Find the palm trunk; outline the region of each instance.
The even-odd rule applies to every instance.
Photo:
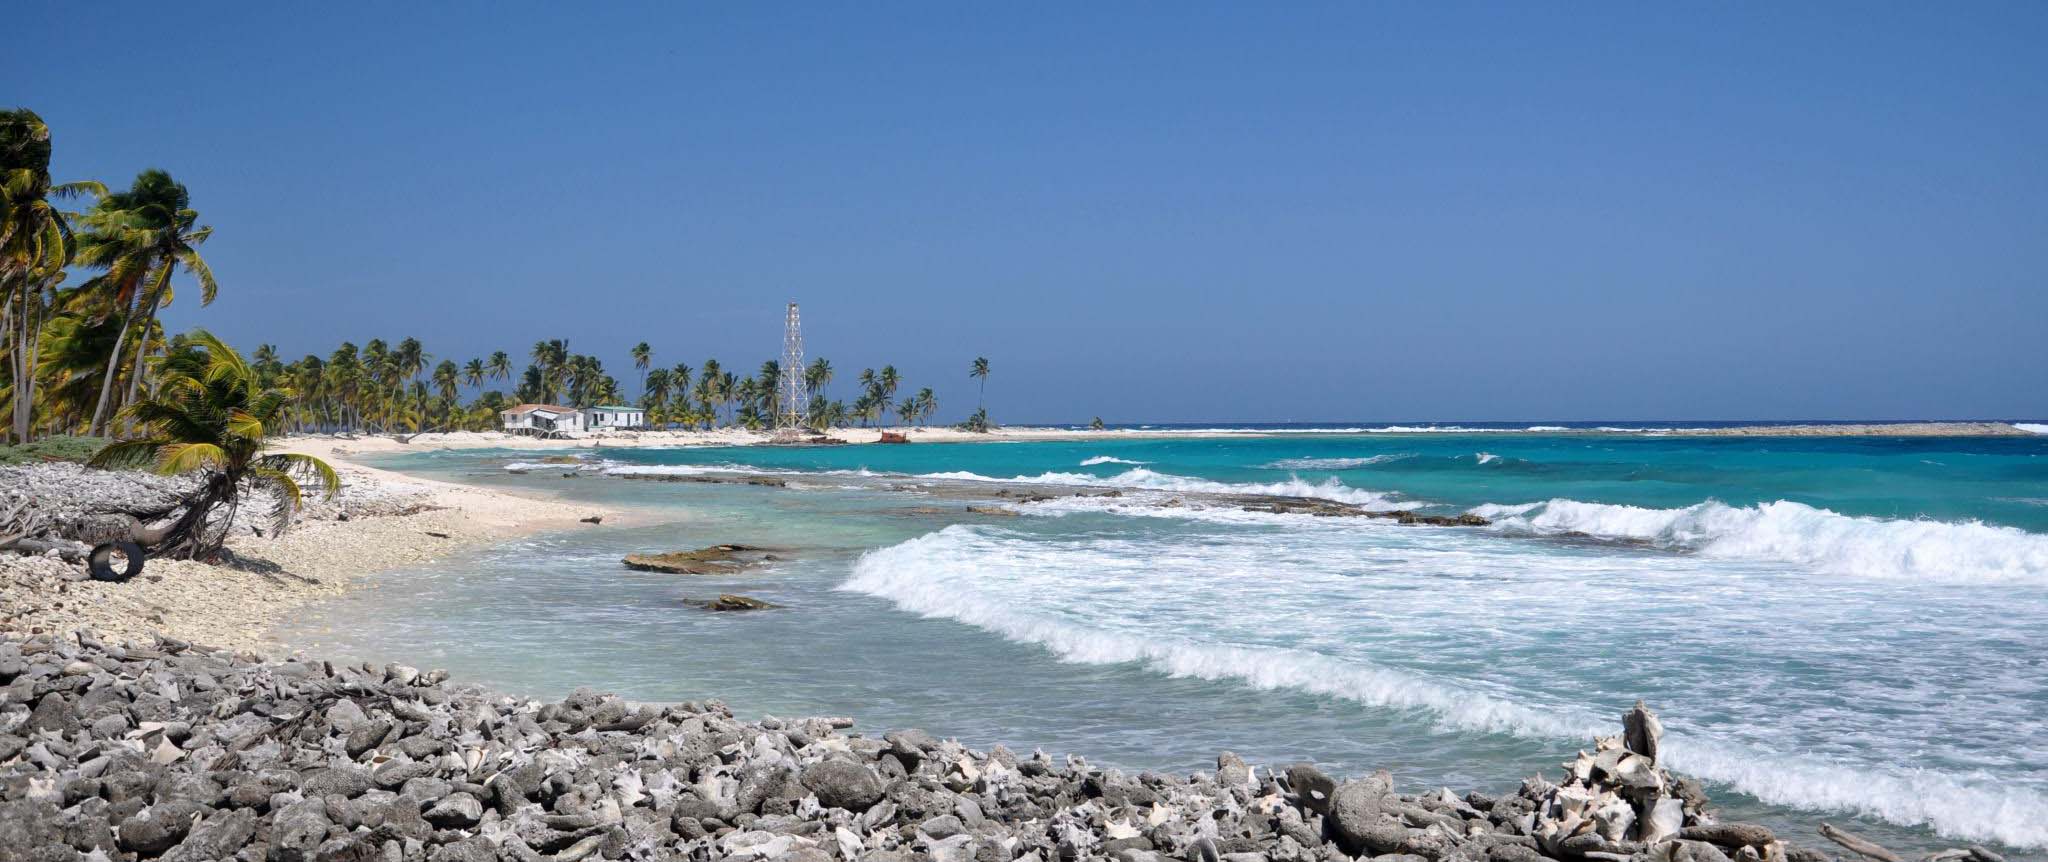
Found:
[[[149,343],[150,333],[161,297],[160,291],[148,303],[141,331],[137,338],[126,393],[122,402],[123,407],[135,403],[145,370],[145,356]]]
[[[40,333],[42,321],[33,308],[38,287],[29,278],[18,278],[19,312],[12,315],[13,335],[13,432],[17,443],[25,444],[32,441],[34,429],[32,425],[35,390],[35,375]]]
[[[114,346],[109,355],[101,389],[93,416],[90,432],[91,436],[104,436],[109,412],[110,399],[115,383],[115,376],[119,368],[121,352],[134,319],[132,307],[129,313],[125,315]]]

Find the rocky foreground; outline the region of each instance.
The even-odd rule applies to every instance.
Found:
[[[653,707],[581,690],[558,704],[522,701],[447,683],[445,672],[303,660],[274,662],[172,642],[108,643],[81,631],[70,635],[0,635],[0,860],[438,860],[753,859],[984,862],[1114,859],[1123,862],[1336,862],[1340,860],[1512,862],[1547,859],[1652,862],[1828,859],[1823,853],[1787,846],[1761,826],[1715,822],[1699,789],[1657,767],[1658,722],[1640,706],[1625,719],[1626,729],[1568,765],[1561,785],[1532,777],[1513,795],[1397,794],[1387,773],[1341,783],[1304,763],[1274,773],[1223,753],[1214,772],[1180,776],[1098,769],[1079,759],[976,751],[914,731],[862,737],[843,719],[739,721],[718,701]]]

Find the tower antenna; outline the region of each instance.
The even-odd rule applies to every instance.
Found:
[[[809,399],[804,371],[804,356],[798,303],[790,302],[787,307],[784,344],[779,382],[777,424],[778,429],[806,430]]]

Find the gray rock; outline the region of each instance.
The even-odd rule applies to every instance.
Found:
[[[878,775],[866,766],[846,760],[827,760],[806,767],[801,774],[801,784],[816,795],[820,803],[829,808],[841,808],[856,812],[865,811],[884,796],[886,788]]]
[[[423,815],[424,819],[435,826],[448,829],[472,826],[480,821],[483,811],[483,805],[476,797],[464,792],[455,792],[434,803]]]
[[[1353,854],[1382,854],[1398,851],[1407,836],[1407,830],[1399,819],[1386,810],[1391,792],[1391,777],[1382,771],[1367,779],[1349,782],[1338,787],[1332,796],[1327,823],[1331,836],[1345,852]]]
[[[1328,814],[1336,788],[1335,781],[1311,764],[1298,763],[1289,767],[1286,773],[1287,784],[1296,797],[1297,803],[1309,811],[1319,814]]]
[[[175,846],[188,834],[195,818],[205,811],[195,802],[183,800],[175,800],[145,808],[121,821],[117,832],[120,847],[148,856],[157,855]]]

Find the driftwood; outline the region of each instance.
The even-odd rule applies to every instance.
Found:
[[[1842,830],[1828,823],[1823,822],[1818,829],[1821,836],[1857,854],[1881,862],[1906,862],[1902,857],[1873,842]]]

